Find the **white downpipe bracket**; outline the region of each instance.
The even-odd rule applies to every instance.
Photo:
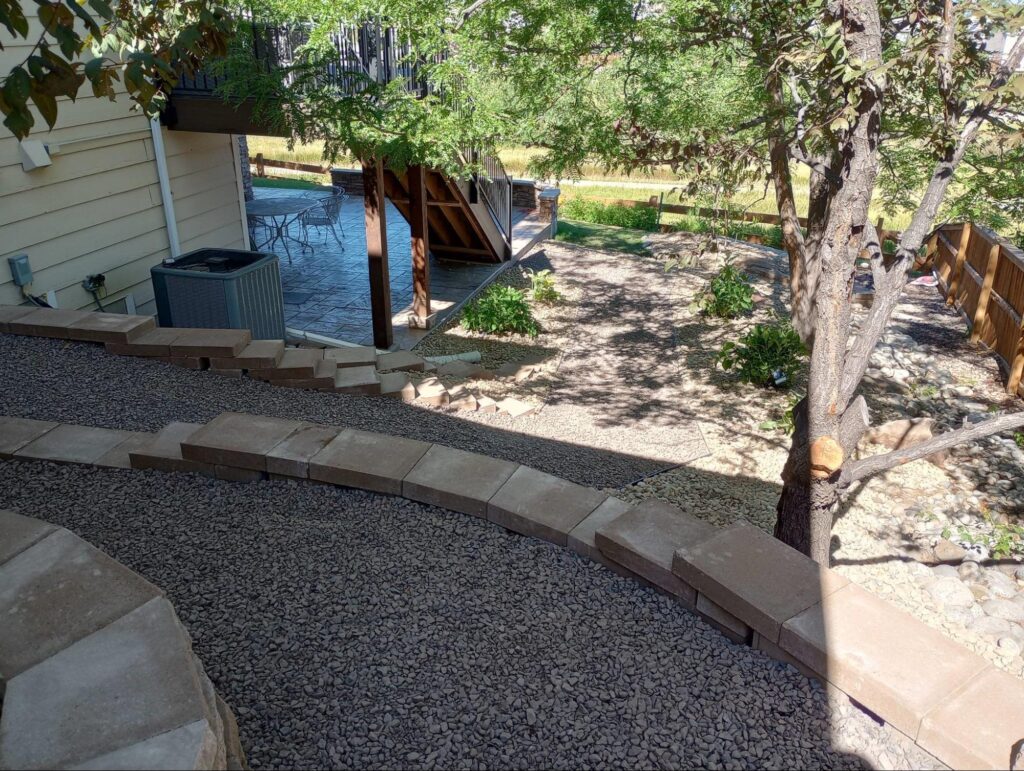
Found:
[[[159,118],[155,117],[150,120],[150,127],[152,136],[160,190],[170,250],[171,259],[178,257],[181,252],[177,223],[175,214],[165,150]]]

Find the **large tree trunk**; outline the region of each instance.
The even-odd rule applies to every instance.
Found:
[[[850,326],[852,279],[856,256],[860,250],[878,166],[881,102],[885,82],[870,75],[850,85],[849,104],[855,105],[855,117],[839,138],[840,168],[831,170],[838,178],[815,255],[806,255],[817,262],[819,270],[815,291],[814,322],[808,389],[784,476],[786,488],[779,506],[776,534],[786,543],[827,565],[832,517],[837,505],[842,468],[853,449],[845,425],[848,421],[840,395]],[[869,65],[881,63],[881,29],[877,5],[871,0],[835,0],[829,3],[830,17],[841,20],[848,54]]]
[[[777,507],[777,518],[774,534],[776,538],[807,555],[817,563],[828,566],[830,558],[831,534],[835,510],[839,500],[839,491],[835,484],[828,482],[807,484],[806,480],[792,479],[785,482]]]

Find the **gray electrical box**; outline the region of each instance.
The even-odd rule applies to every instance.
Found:
[[[18,255],[16,256],[8,257],[8,261],[13,281],[16,286],[22,287],[31,285],[33,281],[33,275],[29,263],[28,255]]]
[[[277,255],[239,250],[205,248],[188,253],[150,269],[159,321],[161,327],[186,327],[250,329],[253,339],[284,339],[285,333],[282,290]]]

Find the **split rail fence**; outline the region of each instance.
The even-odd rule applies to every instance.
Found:
[[[947,303],[956,307],[964,315],[970,328],[971,341],[983,343],[995,352],[1007,376],[1007,392],[1024,396],[1021,386],[1024,363],[1023,328],[1024,310],[1024,253],[987,228],[969,222],[944,224],[933,233],[928,243],[928,255],[932,260],[939,282],[939,289],[945,295]]]

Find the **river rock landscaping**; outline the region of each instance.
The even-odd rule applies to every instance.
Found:
[[[883,473],[850,490],[832,537],[834,568],[1019,676],[1024,675],[1024,542],[1020,525],[1024,496],[1020,483],[1024,453],[1013,436],[997,436]],[[799,379],[788,392],[755,388],[741,383],[714,363],[720,346],[754,324],[785,313],[784,254],[720,238],[718,252],[706,252],[695,265],[682,271],[685,290],[680,299],[675,325],[680,373],[694,402],[702,405],[698,422],[711,454],[680,467],[654,476],[616,494],[631,499],[662,498],[720,525],[744,518],[771,532],[774,526],[781,472],[788,449],[785,414],[805,388]],[[1018,406],[1019,400],[1006,394],[994,357],[983,347],[969,344],[964,321],[925,279],[908,287],[891,327],[874,353],[862,389],[875,425],[858,450],[863,454],[881,452],[897,444],[963,425]],[[701,316],[692,301],[727,258],[747,266],[756,292],[754,314],[731,322]],[[668,258],[698,250],[698,238],[682,234],[649,237],[653,249]]]

